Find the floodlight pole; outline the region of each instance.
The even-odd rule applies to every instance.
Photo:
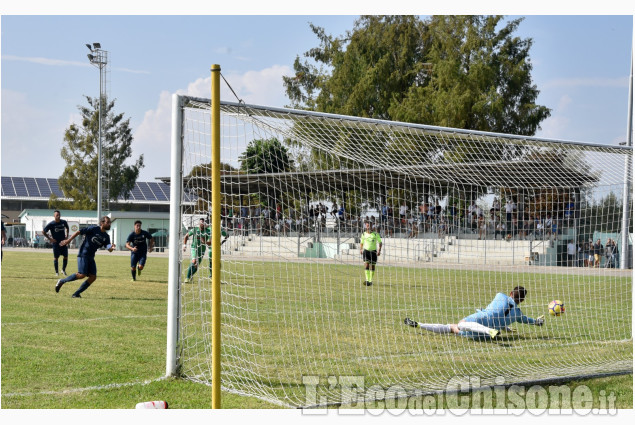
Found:
[[[622,231],[620,269],[628,269],[628,260],[631,254],[629,248],[630,207],[632,186],[632,176],[631,172],[632,164],[632,152],[626,156],[624,176],[625,176],[623,197]],[[633,45],[632,47],[629,88],[627,125],[626,145],[632,147],[633,119]]]
[[[102,50],[99,43],[93,43],[94,49],[87,43],[87,47],[92,51],[88,56],[91,64],[99,68],[100,82],[99,108],[98,139],[98,168],[97,172],[98,176],[97,192],[97,215],[98,223],[100,223],[102,215],[102,132],[102,104],[105,96],[104,69],[107,64],[108,51]]]

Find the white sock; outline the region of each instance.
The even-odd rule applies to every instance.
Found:
[[[451,328],[449,324],[443,325],[445,324],[431,324],[419,323],[419,327],[425,330],[441,334],[450,333],[452,332]]]
[[[494,329],[485,326],[477,323],[475,322],[462,322],[458,324],[458,329],[462,331],[469,331],[487,334]]]

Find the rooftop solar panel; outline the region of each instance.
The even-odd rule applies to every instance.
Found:
[[[157,183],[162,192],[162,193],[166,200],[169,200],[170,192],[170,186],[164,183],[160,182],[158,183]]]
[[[1,181],[2,197],[46,198],[48,198],[53,194],[61,199],[65,197],[59,186],[58,179],[50,178],[16,177],[2,176]],[[141,202],[145,201],[156,202],[169,202],[170,196],[170,186],[163,182],[137,182],[129,194],[128,201],[132,201]],[[196,198],[184,192],[184,201],[191,202]],[[124,200],[123,196],[119,199]]]
[[[16,196],[16,194],[14,186],[11,177],[2,177],[1,180],[2,192],[2,196]]]
[[[58,197],[63,198],[64,196],[63,192],[62,191],[59,187],[58,180],[56,179],[47,179],[47,181],[50,187],[52,192]]]
[[[18,177],[14,177],[13,179],[12,177],[14,188],[15,188],[16,196],[19,196],[28,197],[29,195],[23,178]]]
[[[131,191],[129,198],[130,200],[134,200],[138,201],[141,200],[145,200],[145,198],[142,192],[139,187],[139,183],[137,182]]]
[[[168,201],[168,197],[164,192],[162,187],[163,183],[153,182],[148,183],[148,184],[153,191],[158,202],[159,201]]]
[[[29,197],[41,197],[40,192],[38,188],[38,186],[34,178],[26,177],[25,176],[24,181]]]
[[[139,188],[145,199],[149,201],[153,201],[157,199],[156,198],[146,182],[137,182],[137,184]]]
[[[41,197],[50,197],[51,193],[52,193],[50,187],[46,178],[35,178],[36,183],[38,186],[40,193]]]

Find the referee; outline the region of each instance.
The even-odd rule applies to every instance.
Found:
[[[375,273],[375,268],[377,260],[381,253],[382,244],[380,235],[376,232],[371,230],[371,225],[370,221],[365,221],[365,231],[361,234],[360,254],[362,254],[365,265],[365,272],[366,278],[365,285],[368,286],[372,285],[373,277]]]

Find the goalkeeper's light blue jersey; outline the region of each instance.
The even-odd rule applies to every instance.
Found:
[[[519,307],[511,297],[503,293],[498,293],[490,304],[484,309],[464,318],[465,322],[475,322],[494,329],[503,329],[512,323],[517,322],[533,325],[535,320],[524,315]]]

